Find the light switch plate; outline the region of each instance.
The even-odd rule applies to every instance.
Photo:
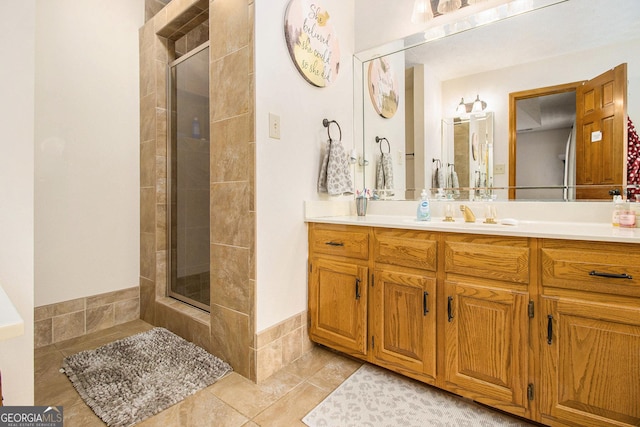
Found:
[[[494,167],[494,174],[498,175],[501,174],[505,174],[505,165],[503,164],[496,164]]]

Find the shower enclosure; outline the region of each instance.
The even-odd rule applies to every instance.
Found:
[[[170,108],[168,155],[168,216],[170,256],[168,262],[168,295],[172,297],[207,311],[210,309],[210,171],[209,110],[209,43],[207,42],[185,54],[170,64],[168,70],[168,104]]]

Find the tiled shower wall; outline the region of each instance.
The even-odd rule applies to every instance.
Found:
[[[167,213],[167,101],[166,76],[167,64],[176,58],[176,41],[180,40],[178,50],[186,49],[186,34],[199,27],[208,20],[208,0],[175,0],[152,16],[140,30],[140,109],[141,119],[140,142],[140,244],[140,317],[149,323],[167,328],[210,350],[210,337],[209,316],[198,310],[176,302],[166,297],[168,240]],[[147,11],[152,9],[147,1]]]
[[[254,0],[172,0],[140,29],[140,73],[141,119],[140,174],[141,230],[140,317],[151,324],[165,327],[207,349],[215,355],[229,362],[236,372],[255,381],[261,381],[298,358],[311,347],[307,331],[307,312],[300,313],[258,334],[255,330],[256,282],[255,231],[256,217],[255,192],[255,111],[254,45]],[[176,57],[199,44],[199,39],[191,45],[188,37],[185,45],[185,34],[197,36],[208,21],[210,44],[210,197],[211,203],[210,226],[211,314],[206,313],[166,297],[167,275],[167,123],[166,66]]]

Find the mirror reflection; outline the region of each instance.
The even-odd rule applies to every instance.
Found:
[[[510,94],[510,186],[529,186],[535,188],[517,189],[510,193],[510,198],[520,199],[544,197],[566,200],[587,199],[610,199],[613,194],[621,194],[626,183],[625,154],[628,143],[627,132],[627,64],[621,64],[587,81]],[[572,189],[577,185],[579,189]]]
[[[440,187],[433,184],[438,160],[445,175],[452,176],[447,166],[453,163],[460,187],[450,187],[451,179],[442,187],[445,194],[465,198],[477,197],[478,181],[496,190],[484,193],[500,199],[559,200],[609,198],[608,191],[613,188],[608,181],[593,178],[612,174],[611,162],[594,160],[598,155],[576,151],[576,155],[590,158],[591,169],[580,172],[575,163],[566,163],[574,152],[567,152],[568,141],[574,137],[574,123],[546,131],[550,134],[555,131],[554,150],[537,160],[526,151],[539,153],[542,147],[526,146],[526,139],[533,139],[531,127],[521,123],[518,139],[522,139],[525,152],[511,155],[511,139],[517,125],[510,123],[510,95],[533,90],[587,81],[621,64],[627,64],[628,82],[640,81],[640,57],[630,54],[640,48],[640,2],[623,0],[607,8],[596,0],[586,0],[579,2],[564,2],[383,56],[398,84],[400,97],[395,115],[388,119],[377,113],[371,103],[367,72],[369,61],[364,61],[356,77],[361,79],[362,130],[363,148],[361,163],[362,178],[366,186],[374,188],[381,149],[375,141],[376,136],[388,139],[394,183],[393,191],[386,191],[381,199],[416,199],[422,188],[430,188],[435,198]],[[466,103],[480,96],[493,116],[492,161],[484,179],[480,172],[471,168],[468,175],[455,156],[455,148],[452,144],[456,120],[463,122],[455,111],[462,97]],[[640,99],[630,83],[626,96],[626,114],[632,120],[640,116]],[[518,111],[530,111],[539,107],[541,116],[546,116],[545,105],[552,103],[562,104],[568,101],[542,98],[536,101],[523,99]],[[616,150],[626,154],[626,132],[609,140],[606,150]],[[615,168],[622,178],[611,184],[625,192],[625,165],[621,164]],[[598,187],[598,193],[586,191],[581,196],[575,189],[587,185]],[[598,130],[594,128],[583,140],[597,139]],[[594,25],[608,31],[593,32]],[[577,180],[583,173],[583,182],[573,180],[574,172]],[[537,102],[538,107],[526,103]]]
[[[519,186],[510,197],[522,200],[573,200],[575,196],[575,130],[576,103],[575,88],[566,92],[550,93],[546,91],[530,93],[530,97],[516,96],[515,105],[515,156],[510,155],[510,169],[515,177],[510,186]]]
[[[493,112],[466,115],[459,117],[442,120],[442,151],[445,162],[440,165],[438,159],[434,159],[435,167],[432,188],[436,188],[436,197],[449,198],[464,200],[491,200],[496,196],[493,191]]]

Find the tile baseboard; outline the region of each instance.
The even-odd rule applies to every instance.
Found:
[[[256,360],[256,382],[259,383],[297,360],[313,348],[313,344],[310,340],[308,334],[308,312],[304,311],[285,320],[255,335],[254,349]]]
[[[140,290],[138,286],[121,290],[57,303],[34,308],[34,347],[39,348],[108,328],[140,318]]]

